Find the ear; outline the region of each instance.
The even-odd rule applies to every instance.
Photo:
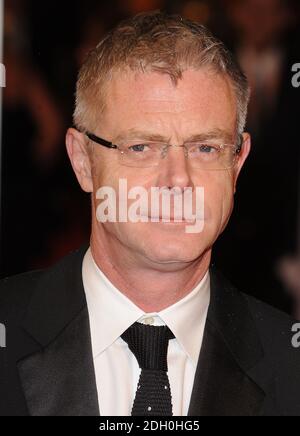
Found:
[[[88,154],[85,135],[73,128],[69,128],[66,134],[66,145],[67,151],[73,170],[82,189],[86,192],[93,192],[93,187],[91,169],[92,166],[89,154]]]
[[[236,191],[236,186],[238,178],[238,177],[245,162],[250,152],[251,148],[251,139],[250,134],[246,133],[243,133],[243,143],[240,154],[238,156],[237,162],[234,168],[234,177],[233,181],[234,185],[234,194]]]

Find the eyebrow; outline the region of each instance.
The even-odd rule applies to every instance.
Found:
[[[122,132],[115,138],[114,142],[119,142],[117,141],[123,140],[140,139],[155,142],[155,141],[169,143],[169,138],[163,135],[137,129],[133,128],[126,131],[127,132]],[[188,137],[184,142],[206,141],[211,140],[221,140],[230,143],[234,142],[233,135],[227,131],[219,128],[215,128],[215,129],[205,132],[194,134]]]

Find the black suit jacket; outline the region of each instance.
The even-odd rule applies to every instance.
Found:
[[[99,410],[92,354],[88,313],[83,286],[81,268],[85,249],[81,249],[64,258],[56,265],[48,270],[27,273],[2,280],[0,287],[0,322],[5,325],[7,336],[6,348],[0,349],[0,415],[62,416],[77,415],[99,415]],[[191,416],[215,416],[300,415],[300,349],[292,348],[292,321],[284,314],[239,292],[211,267],[211,300],[188,413]]]

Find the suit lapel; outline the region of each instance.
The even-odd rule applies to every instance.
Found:
[[[99,411],[93,361],[91,354],[89,325],[87,308],[85,308],[68,326],[59,336],[44,349],[18,362],[19,373],[29,412],[31,416],[99,416]]]
[[[239,366],[237,362],[231,354],[227,346],[209,321],[206,326],[206,331],[195,377],[195,381],[188,416],[252,416],[259,415],[264,397],[264,392]]]
[[[193,416],[253,416],[261,414],[265,393],[258,380],[253,379],[253,368],[263,360],[263,351],[255,327],[254,322],[248,309],[246,299],[239,293],[218,273],[211,268],[211,300],[205,330],[202,347],[197,367],[188,415]]]
[[[52,269],[43,274],[34,291],[23,325],[24,330],[34,339],[36,346],[34,350],[19,360],[17,364],[22,387],[30,415],[35,416],[82,416],[99,415],[99,410],[91,344],[90,331],[88,313],[82,281],[81,267],[85,248],[69,256]]]

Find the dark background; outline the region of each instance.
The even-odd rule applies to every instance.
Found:
[[[300,296],[300,275],[297,261],[288,256],[297,256],[300,227],[298,221],[299,185],[299,137],[298,133],[300,88],[292,88],[292,65],[300,61],[300,1],[276,0],[113,0],[107,1],[79,0],[70,2],[59,0],[5,0],[4,58],[7,74],[7,84],[3,94],[3,123],[1,260],[0,275],[4,276],[47,266],[88,240],[90,229],[90,198],[80,190],[67,158],[64,145],[64,135],[67,127],[71,125],[77,72],[88,50],[96,44],[105,32],[121,19],[142,11],[159,9],[180,14],[208,25],[237,55],[249,78],[253,91],[250,107],[248,129],[253,137],[253,150],[239,181],[234,213],[227,229],[216,244],[213,254],[214,263],[241,289],[282,309],[296,313]],[[282,278],[288,279],[289,285]]]

